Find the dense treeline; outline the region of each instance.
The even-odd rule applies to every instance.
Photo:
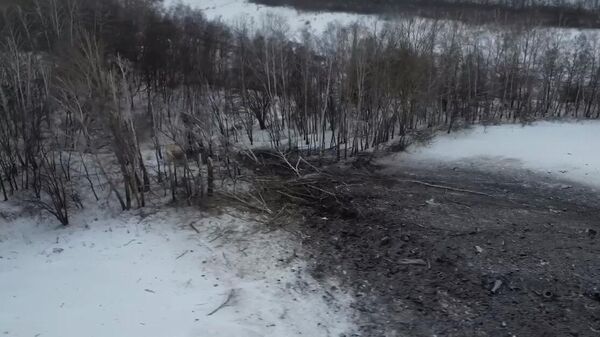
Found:
[[[165,11],[157,0],[70,0],[28,1],[5,8],[0,24],[0,184],[5,200],[18,191],[26,190],[32,202],[54,214],[62,223],[68,224],[70,208],[85,206],[81,190],[88,190],[101,202],[104,194],[115,198],[123,209],[142,207],[161,190],[173,199],[195,200],[215,192],[215,178],[234,182],[240,172],[235,155],[238,150],[253,156],[249,149],[265,142],[281,151],[299,149],[310,155],[331,155],[340,160],[394,139],[403,140],[411,131],[426,128],[443,128],[449,131],[460,124],[527,121],[544,118],[599,118],[600,111],[598,90],[600,74],[597,40],[594,33],[580,33],[563,36],[557,31],[517,26],[496,31],[471,29],[455,23],[408,19],[372,27],[363,25],[331,26],[320,36],[307,31],[291,34],[282,19],[268,15],[257,28],[242,21],[232,26],[206,20],[201,13],[181,5]]]
[[[250,0],[255,3],[271,6],[290,6],[301,10],[316,11],[334,11],[378,15],[388,17],[396,15],[416,15],[429,18],[457,20],[476,25],[493,23],[503,25],[510,25],[516,22],[528,24],[534,20],[536,24],[551,27],[600,28],[600,3],[596,0],[437,0]]]
[[[430,4],[437,1],[454,4],[471,4],[483,6],[492,6],[492,5],[515,9],[534,8],[553,8],[566,9],[570,8],[596,10],[600,10],[600,3],[595,0],[367,0],[327,0],[323,1],[313,0],[253,0],[253,2],[263,2],[272,5],[288,5],[308,7],[313,7],[319,5],[326,8],[335,9],[353,10],[359,9],[363,12],[377,13],[381,8],[392,8],[409,4]]]

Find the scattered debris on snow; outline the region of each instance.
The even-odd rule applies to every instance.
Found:
[[[0,327],[5,335],[13,337],[38,336],[51,337],[110,336],[209,336],[213,337],[268,336],[338,336],[352,331],[350,297],[332,283],[326,292],[306,271],[303,262],[295,257],[299,247],[292,239],[279,232],[262,233],[258,224],[248,220],[232,209],[221,215],[209,215],[190,209],[165,209],[148,214],[131,212],[112,217],[95,214],[79,214],[74,217],[73,226],[56,228],[43,219],[20,217],[15,213],[0,221]],[[215,233],[225,233],[216,239]]]

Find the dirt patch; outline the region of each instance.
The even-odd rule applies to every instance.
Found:
[[[305,246],[312,252],[314,276],[338,276],[357,296],[356,308],[360,314],[360,332],[362,336],[600,336],[600,235],[600,196],[591,189],[562,182],[547,182],[526,172],[494,174],[469,168],[440,165],[414,166],[391,170],[379,167],[334,169],[327,173],[338,178],[336,187],[345,208],[356,212],[339,212],[333,207],[318,205],[304,209],[306,221],[301,228]],[[318,185],[327,189],[328,179]]]

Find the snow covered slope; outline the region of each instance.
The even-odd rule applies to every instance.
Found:
[[[295,256],[298,248],[288,236],[276,232],[260,233],[258,224],[230,215],[208,215],[189,209],[136,212],[107,218],[106,214],[87,211],[77,216],[72,227],[55,229],[42,219],[21,217],[19,208],[9,209],[3,203],[0,224],[0,335],[10,337],[103,337],[112,336],[135,337],[238,337],[337,336],[352,329],[347,296],[332,290],[325,291],[304,271],[305,265]]]
[[[600,121],[585,121],[564,123],[540,122],[529,126],[513,125],[505,125],[485,127],[479,126],[470,129],[436,137],[428,146],[411,147],[408,154],[400,154],[408,160],[430,160],[452,162],[460,164],[487,166],[498,169],[509,169],[517,167],[531,170],[553,178],[566,179],[600,188]]]
[[[234,23],[239,20],[250,20],[255,26],[259,27],[264,17],[271,14],[284,18],[293,33],[306,27],[318,33],[323,32],[327,27],[331,23],[337,22],[343,24],[347,24],[355,22],[375,19],[375,16],[344,13],[312,12],[298,11],[292,8],[282,7],[273,7],[254,4],[244,0],[165,0],[167,6],[180,2],[202,10],[208,19],[220,19],[227,23]]]

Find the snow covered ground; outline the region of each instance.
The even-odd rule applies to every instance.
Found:
[[[180,2],[202,10],[208,19],[220,19],[226,23],[234,23],[240,20],[250,20],[250,22],[259,27],[264,17],[268,15],[274,15],[285,19],[292,32],[296,32],[304,28],[308,28],[318,33],[322,33],[327,27],[331,23],[349,24],[358,21],[364,21],[375,20],[376,16],[346,13],[314,12],[298,11],[292,8],[284,7],[274,7],[250,3],[246,0],[165,0],[167,6]]]
[[[438,136],[428,146],[412,146],[406,154],[399,154],[402,160],[454,162],[459,165],[469,165],[500,170],[508,170],[516,168],[524,168],[553,178],[564,179],[600,188],[600,121],[582,121],[580,122],[540,122],[527,126],[516,125],[478,126],[466,130]],[[398,157],[384,159],[387,164],[398,159]]]
[[[280,232],[260,232],[265,228],[230,208],[224,214],[212,215],[189,209],[146,210],[109,216],[103,211],[86,211],[75,216],[71,228],[56,228],[56,221],[23,214],[20,207],[3,204],[0,210],[0,335],[11,337],[104,337],[108,336],[145,337],[166,337],[201,336],[205,337],[300,336],[338,336],[353,329],[349,307],[350,297],[329,285],[324,289],[306,273],[298,244],[287,235]]]

